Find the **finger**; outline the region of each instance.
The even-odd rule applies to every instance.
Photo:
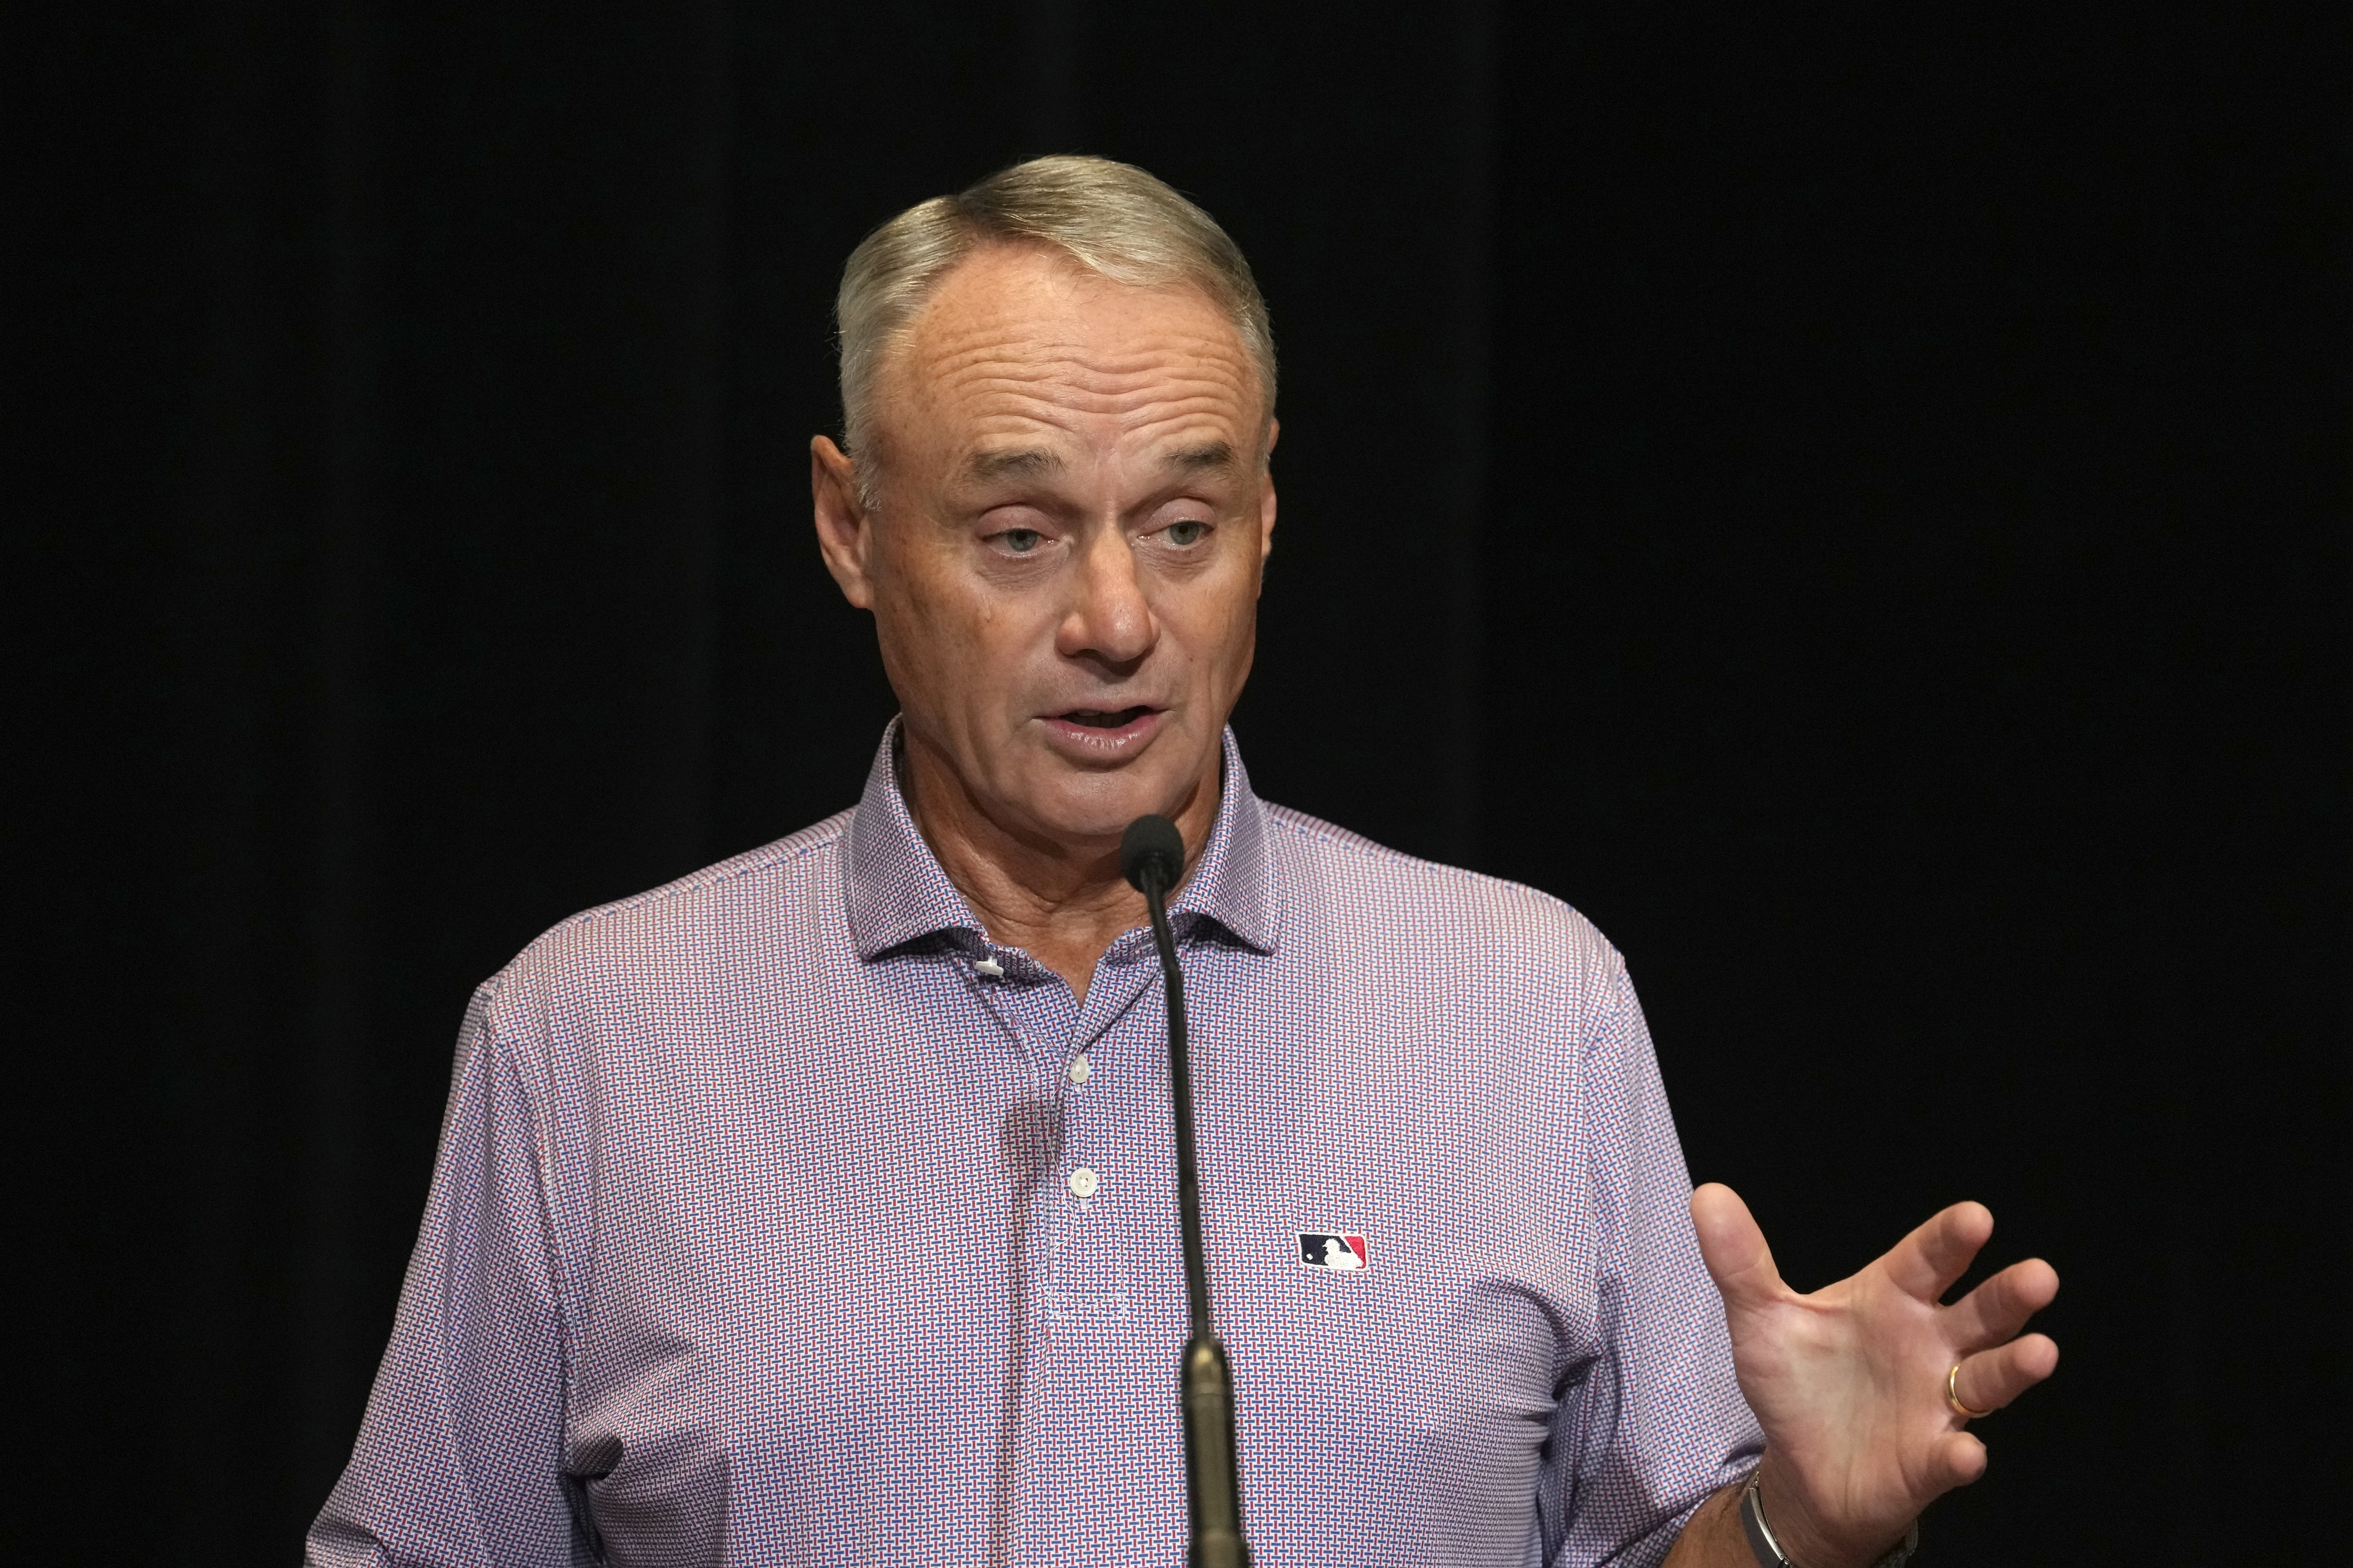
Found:
[[[1984,1281],[1951,1308],[1947,1320],[1955,1342],[1964,1350],[1974,1351],[1998,1345],[2016,1336],[2032,1315],[2050,1304],[2059,1289],[2057,1272],[2041,1259],[2030,1259],[2012,1265]]]
[[[1993,1350],[1983,1352],[1964,1358],[1952,1380],[1953,1389],[1961,1404],[1972,1410],[1990,1412],[2003,1408],[2055,1371],[2059,1358],[2058,1346],[2045,1335],[2026,1335]]]
[[[1745,1203],[1728,1186],[1713,1183],[1701,1185],[1692,1194],[1691,1209],[1704,1260],[1729,1309],[1762,1307],[1787,1293],[1764,1237]]]
[[[1988,1466],[1988,1453],[1984,1444],[1973,1435],[1964,1431],[1954,1431],[1940,1439],[1932,1452],[1930,1483],[1937,1494],[1959,1486],[1971,1484],[1982,1477]]]
[[[1980,1204],[1966,1202],[1948,1206],[1905,1237],[1880,1260],[1894,1283],[1906,1293],[1925,1301],[1936,1302],[1960,1276],[1992,1233],[1992,1214]]]

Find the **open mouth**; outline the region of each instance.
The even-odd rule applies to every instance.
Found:
[[[1065,722],[1089,729],[1108,730],[1124,729],[1155,710],[1145,706],[1136,706],[1116,710],[1070,710],[1059,716]]]
[[[1149,742],[1166,715],[1165,710],[1148,704],[1114,710],[1085,708],[1066,710],[1048,718],[1044,726],[1066,756],[1085,763],[1112,763],[1125,759]]]

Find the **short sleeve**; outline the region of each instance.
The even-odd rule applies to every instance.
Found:
[[[492,1028],[497,982],[478,992],[461,1030],[449,1103],[426,1214],[353,1458],[306,1539],[306,1563],[321,1568],[537,1568],[594,1560],[575,1543],[560,1462],[565,1401],[562,1322],[550,1253],[538,1122],[524,1076]]]
[[[1578,1369],[1556,1412],[1539,1483],[1537,1520],[1541,1561],[1556,1568],[1654,1564],[1664,1558],[1689,1516],[1715,1491],[1741,1477],[1762,1452],[1763,1436],[1737,1388],[1721,1299],[1703,1263],[1689,1211],[1691,1185],[1645,1021],[1623,965],[1612,952],[1610,972],[1580,1045],[1578,1121],[1571,1144],[1586,1152],[1591,1209],[1599,1232],[1596,1258],[1599,1352]]]

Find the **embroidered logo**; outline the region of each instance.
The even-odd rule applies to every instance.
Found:
[[[1305,1266],[1335,1271],[1354,1271],[1367,1268],[1369,1262],[1366,1237],[1361,1234],[1324,1233],[1298,1233],[1300,1261]]]

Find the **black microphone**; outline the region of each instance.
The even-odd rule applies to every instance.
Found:
[[[1145,816],[1133,822],[1124,835],[1120,854],[1123,873],[1146,901],[1165,983],[1180,1226],[1191,1331],[1180,1367],[1180,1394],[1184,1417],[1192,1568],[1248,1568],[1251,1558],[1242,1531],[1231,1377],[1229,1361],[1212,1329],[1200,1220],[1188,1047],[1182,976],[1166,907],[1166,896],[1181,877],[1185,860],[1184,843],[1176,826],[1163,816]]]

